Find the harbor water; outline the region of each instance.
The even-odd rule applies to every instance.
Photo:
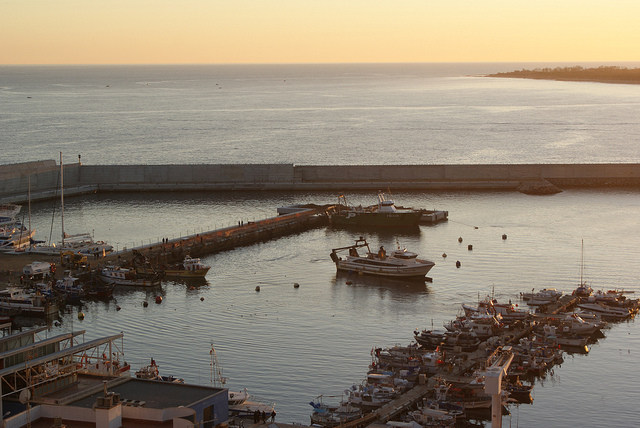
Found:
[[[124,331],[125,360],[135,369],[155,358],[162,374],[180,376],[190,383],[210,385],[212,343],[230,389],[243,389],[276,403],[277,421],[309,423],[309,401],[322,394],[338,401],[343,390],[364,380],[373,348],[410,344],[415,329],[438,327],[458,314],[461,306],[493,293],[500,300],[517,301],[520,292],[554,287],[570,293],[580,281],[583,240],[585,278],[594,289],[622,289],[639,293],[640,259],[640,190],[621,188],[571,190],[548,196],[531,196],[513,192],[393,192],[398,205],[449,211],[449,222],[420,227],[419,232],[367,232],[322,228],[208,256],[203,260],[213,266],[202,283],[167,281],[158,289],[117,288],[114,300],[70,308],[48,334],[85,329],[87,340]],[[251,163],[339,164],[640,162],[638,108],[640,86],[482,78],[477,75],[537,66],[533,64],[419,64],[390,66],[178,66],[0,67],[0,144],[2,164],[56,158],[61,150],[68,164],[81,155],[83,162],[95,164]],[[253,192],[181,193],[103,194],[65,198],[65,231],[70,234],[88,231],[121,250],[277,215],[276,207],[293,204],[337,202],[338,194]],[[533,405],[512,406],[504,422],[510,426],[636,426],[634,403],[639,401],[637,365],[640,343],[635,320],[613,325],[586,355],[565,355],[565,361],[535,385]],[[404,246],[435,262],[429,284],[337,274],[329,255],[332,248],[349,245],[362,234],[374,246]],[[32,203],[30,220],[39,240],[60,240],[58,201]],[[350,204],[373,204],[376,194],[345,192]],[[154,304],[156,294],[163,296],[162,304]]]
[[[371,348],[410,344],[415,329],[438,328],[459,314],[462,303],[472,303],[492,293],[498,300],[518,302],[519,293],[551,287],[570,293],[581,280],[581,243],[584,239],[584,277],[594,289],[619,289],[640,293],[640,226],[636,220],[640,191],[625,189],[571,190],[552,196],[529,196],[512,192],[452,193],[398,193],[393,196],[404,205],[449,209],[449,222],[420,227],[417,233],[366,233],[350,230],[322,228],[208,256],[203,261],[213,266],[203,282],[166,281],[157,289],[118,288],[112,302],[90,302],[63,315],[61,324],[51,332],[87,329],[87,339],[124,331],[125,360],[137,369],[154,357],[163,373],[183,377],[188,383],[211,384],[210,348],[213,343],[229,389],[248,388],[250,392],[276,403],[279,421],[308,423],[311,400],[321,394],[339,401],[341,392],[364,379],[371,357]],[[630,403],[638,399],[636,362],[640,349],[637,326],[633,320],[612,326],[587,355],[566,355],[564,363],[536,384],[533,404],[512,407],[511,423],[520,426],[572,426],[599,427],[613,420],[630,427],[635,417]],[[225,194],[140,195],[100,195],[68,200],[69,221],[65,213],[65,226],[71,233],[95,225],[94,235],[120,245],[133,237],[174,237],[275,215],[275,207],[294,202],[331,203],[334,194]],[[363,234],[375,248],[404,246],[437,263],[428,275],[434,279],[431,284],[339,274],[328,256],[332,248],[348,245]],[[51,219],[46,202],[32,206],[32,217],[39,225]],[[370,203],[374,194],[346,194],[355,203]],[[84,311],[84,321],[77,320],[77,311]],[[160,305],[153,303],[157,295],[164,297]]]

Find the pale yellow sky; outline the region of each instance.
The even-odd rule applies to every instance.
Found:
[[[588,61],[640,61],[640,0],[394,0],[225,0],[0,0],[0,64],[266,63],[401,62]]]

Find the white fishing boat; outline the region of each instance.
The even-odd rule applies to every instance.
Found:
[[[632,315],[632,311],[628,307],[611,306],[596,302],[591,303],[581,303],[577,305],[577,307],[588,312],[594,313],[606,318],[610,318],[622,320],[628,318]]]
[[[563,333],[557,329],[557,327],[550,325],[543,325],[543,339],[554,342],[558,345],[578,348],[582,348],[586,347],[589,336],[588,335],[582,336],[576,334],[568,333]]]
[[[205,264],[198,258],[193,258],[187,255],[181,264],[164,269],[165,276],[187,278],[204,278],[211,268],[211,266]]]
[[[11,204],[0,204],[0,226],[11,223],[14,223],[21,209],[21,205]]]
[[[0,228],[0,251],[7,252],[21,253],[25,251],[25,249],[29,247],[35,233],[35,229],[30,229],[24,226],[16,219],[12,222],[4,223]]]
[[[500,315],[501,319],[505,322],[511,322],[519,320],[525,320],[530,315],[530,311],[519,309],[510,301],[507,303],[500,303],[495,299],[486,298],[485,300],[479,301],[478,306],[476,307],[465,304],[462,305],[466,315],[470,316],[474,313],[484,313],[496,315]]]
[[[345,197],[341,195],[335,209],[329,212],[329,222],[333,225],[339,226],[384,227],[404,228],[417,227],[421,219],[423,213],[419,210],[397,208],[393,200],[383,193],[378,193],[378,204],[369,206],[348,206]]]
[[[389,402],[393,399],[399,396],[398,392],[393,388],[376,386],[355,385],[350,389],[344,390],[347,396],[347,400],[351,405],[358,406],[365,409],[373,409],[378,408]]]
[[[263,414],[263,413],[269,417],[274,411],[276,405],[272,402],[257,401],[255,397],[247,395],[245,400],[238,402],[240,400],[233,400],[236,404],[229,404],[228,407],[229,415],[233,417],[254,418],[256,413]],[[230,398],[233,393],[237,398],[238,394],[247,394],[246,388],[243,393],[234,392],[230,392]]]
[[[587,297],[587,301],[590,303],[597,302],[604,303],[610,305],[617,305],[624,302],[626,298],[623,291],[615,290],[610,290],[606,291],[602,290],[599,290]]]
[[[558,327],[562,333],[567,333],[587,335],[592,335],[601,328],[601,324],[598,323],[585,321],[584,319],[577,314],[573,314],[567,315],[559,321],[559,325]]]
[[[376,253],[371,252],[369,245],[363,236],[356,240],[355,245],[333,249],[330,256],[339,271],[345,271],[372,275],[403,278],[424,278],[435,264],[434,262],[417,258],[418,254],[408,251],[399,247],[394,251],[387,255],[386,250],[381,246],[379,251]],[[339,254],[343,252],[347,252],[342,256]],[[360,255],[359,250],[364,253]]]
[[[542,299],[545,298],[550,299],[555,301],[560,298],[563,294],[563,292],[558,290],[554,288],[545,288],[536,292],[535,293],[533,289],[531,293],[521,293],[522,299],[526,301],[532,299],[538,298]]]
[[[312,425],[319,425],[326,428],[336,427],[363,417],[363,412],[361,408],[354,406],[348,402],[341,402],[338,406],[333,406],[326,404],[321,401],[321,397],[318,397],[318,400],[308,403],[314,408],[310,417]]]
[[[139,277],[135,270],[124,268],[117,266],[108,266],[98,270],[98,277],[107,284],[111,284],[128,286],[151,287],[161,285],[161,278],[157,276],[149,278],[145,278]]]
[[[47,315],[53,312],[52,306],[44,295],[37,293],[29,292],[22,288],[13,286],[10,286],[5,289],[0,291],[0,311],[16,311],[32,315]]]
[[[418,406],[417,410],[409,412],[409,416],[422,427],[437,426],[454,426],[456,418],[464,414],[463,410],[445,410],[441,409],[436,406],[426,406]]]
[[[160,375],[158,365],[152,357],[150,364],[142,367],[137,371],[135,373],[136,378],[140,379],[161,381],[166,382],[185,384],[184,379],[175,377],[171,375],[167,376]]]
[[[103,241],[95,241],[93,236],[88,233],[83,233],[72,235],[65,234],[64,235],[64,240],[59,247],[63,251],[71,251],[87,255],[96,255],[103,256],[113,251],[113,246]]]
[[[546,289],[546,288],[537,292],[525,293],[521,293],[522,299],[526,301],[528,305],[533,306],[540,306],[545,305],[556,302],[564,293],[554,288]]]

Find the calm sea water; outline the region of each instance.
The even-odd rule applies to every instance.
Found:
[[[414,328],[438,327],[458,314],[461,305],[493,292],[499,300],[516,299],[520,292],[552,286],[570,293],[579,282],[582,240],[587,281],[596,289],[624,289],[639,293],[640,259],[640,192],[636,189],[569,190],[553,196],[529,196],[511,192],[399,192],[393,195],[400,205],[449,210],[449,222],[420,228],[419,233],[368,233],[372,245],[405,246],[436,262],[427,284],[338,275],[328,255],[332,248],[350,244],[360,233],[346,230],[322,228],[205,257],[213,267],[203,284],[165,282],[159,290],[118,289],[113,302],[89,302],[82,309],[86,319],[78,321],[74,307],[49,334],[84,329],[87,340],[124,331],[125,359],[136,369],[154,357],[162,373],[177,375],[194,384],[210,384],[210,348],[213,343],[231,389],[244,389],[275,402],[279,421],[309,423],[310,401],[320,394],[339,396],[343,390],[364,379],[373,347],[411,343]],[[500,80],[469,76],[520,68],[524,65],[459,64],[451,65],[366,66],[34,67],[1,67],[0,142],[3,163],[56,158],[61,150],[69,163],[80,153],[86,163],[135,163],[292,162],[298,164],[589,162],[638,162],[637,87],[583,83]],[[332,203],[338,199],[333,193],[225,193],[95,195],[65,199],[65,227],[69,233],[89,231],[120,249],[272,216],[278,206],[296,203]],[[565,362],[534,389],[534,404],[514,407],[504,423],[513,426],[637,426],[634,404],[639,401],[637,366],[640,343],[635,320],[613,326],[587,355],[566,356]],[[31,220],[39,238],[59,240],[59,217],[52,219],[55,202],[33,203]],[[373,204],[374,193],[345,193],[353,204]],[[156,294],[165,297],[161,306],[152,303]]]
[[[640,161],[639,126],[640,85],[625,85],[484,78],[478,75],[541,66],[565,66],[574,64],[461,63],[457,64],[291,65],[110,66],[0,67],[0,145],[3,163],[56,158],[63,151],[67,163],[77,160],[78,153],[90,164],[243,163],[348,164],[628,162]]]

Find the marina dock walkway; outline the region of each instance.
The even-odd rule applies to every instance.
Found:
[[[432,389],[431,385],[424,384],[418,385],[411,389],[400,397],[357,420],[340,425],[341,428],[360,428],[372,425],[380,424],[384,424],[388,421],[392,420],[422,400]],[[245,419],[238,426],[238,419],[230,421],[231,425],[243,428],[298,428],[306,425],[296,424],[287,424],[266,422],[265,424],[261,422],[256,424]]]
[[[325,206],[247,223],[239,222],[238,226],[233,226],[148,245],[134,248],[124,248],[120,251],[108,255],[96,261],[92,261],[92,265],[131,258],[137,253],[143,255],[153,264],[159,264],[182,261],[187,254],[193,257],[201,257],[242,246],[249,245],[287,235],[306,231],[316,227],[326,226],[329,222],[325,214]]]

